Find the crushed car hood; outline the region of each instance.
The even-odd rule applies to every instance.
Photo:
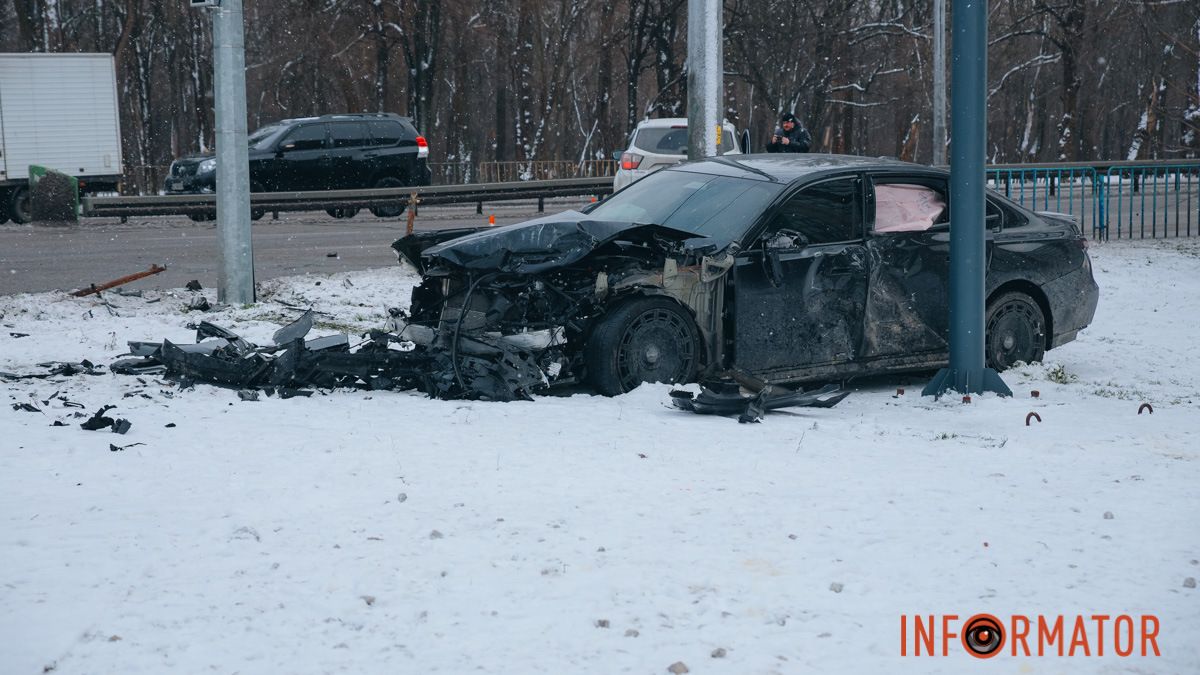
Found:
[[[426,234],[423,239],[411,239],[422,235],[411,235],[395,242],[392,246],[421,270],[440,265],[471,271],[493,271],[522,274],[533,274],[570,265],[582,259],[599,247],[622,238],[638,241],[648,241],[658,238],[687,243],[689,248],[709,240],[684,231],[658,225],[608,221],[590,220],[586,214],[576,211],[569,211],[511,225],[474,231],[434,244]],[[420,255],[421,261],[414,260],[416,252]]]

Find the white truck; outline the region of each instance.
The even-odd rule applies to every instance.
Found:
[[[118,97],[113,56],[109,54],[73,53],[0,53],[0,224],[10,219],[19,224],[30,220],[29,166],[37,164],[78,178],[81,193],[117,191],[123,174]]]

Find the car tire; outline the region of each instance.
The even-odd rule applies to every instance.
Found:
[[[266,209],[260,208],[254,208],[252,205],[251,210],[251,221],[259,221],[266,213]],[[255,182],[251,182],[250,187],[250,192],[255,193],[264,192],[263,186],[259,183]]]
[[[341,208],[334,208],[326,209],[327,214],[334,218],[341,219],[347,219],[352,218],[358,213],[359,209],[355,207],[343,207]]]
[[[998,372],[1006,370],[1019,362],[1029,363],[1040,362],[1044,355],[1046,346],[1046,323],[1043,311],[1037,302],[1026,293],[1010,292],[999,296],[988,306],[985,343],[987,365]]]
[[[395,218],[403,214],[406,209],[406,203],[401,201],[394,205],[375,207],[370,208],[371,213],[377,217],[384,218]],[[390,188],[403,187],[405,182],[395,177],[384,177],[375,182],[374,188]]]
[[[683,307],[666,298],[639,298],[619,305],[607,313],[593,330],[585,348],[585,358],[590,382],[599,393],[609,396],[625,393],[645,382],[683,383],[693,380],[700,361],[700,344],[699,333],[691,317]]]
[[[17,186],[10,191],[7,207],[7,215],[15,224],[25,224],[31,221],[32,217],[31,210],[31,196],[28,187],[24,186]]]
[[[189,219],[195,222],[206,222],[212,219],[209,215],[201,213],[189,213],[188,215]]]

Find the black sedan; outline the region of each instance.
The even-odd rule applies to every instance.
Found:
[[[445,394],[508,398],[559,383],[588,382],[603,394],[617,395],[646,382],[685,382],[737,371],[776,383],[842,380],[864,375],[938,368],[948,361],[950,199],[948,174],[942,170],[885,159],[824,155],[750,155],[689,162],[648,176],[589,208],[499,228],[418,234],[397,241],[393,247],[422,273],[402,335],[445,356]],[[1041,359],[1045,351],[1070,341],[1092,320],[1098,299],[1085,239],[1070,216],[1030,211],[990,191],[986,196],[986,356],[995,370]]]

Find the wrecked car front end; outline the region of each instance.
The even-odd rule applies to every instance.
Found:
[[[572,211],[524,223],[476,232],[439,242],[437,235],[417,234],[398,241],[392,246],[423,275],[423,282],[414,289],[406,325],[397,327],[399,336],[445,358],[447,366],[435,380],[438,396],[475,395],[492,399],[523,398],[542,388],[583,382],[589,379],[589,344],[599,324],[616,308],[637,298],[659,298],[677,304],[695,325],[698,341],[694,359],[662,372],[664,381],[688,379],[716,360],[716,347],[722,339],[721,304],[724,291],[723,277],[733,264],[732,246],[671,227],[589,219],[588,214]]]

